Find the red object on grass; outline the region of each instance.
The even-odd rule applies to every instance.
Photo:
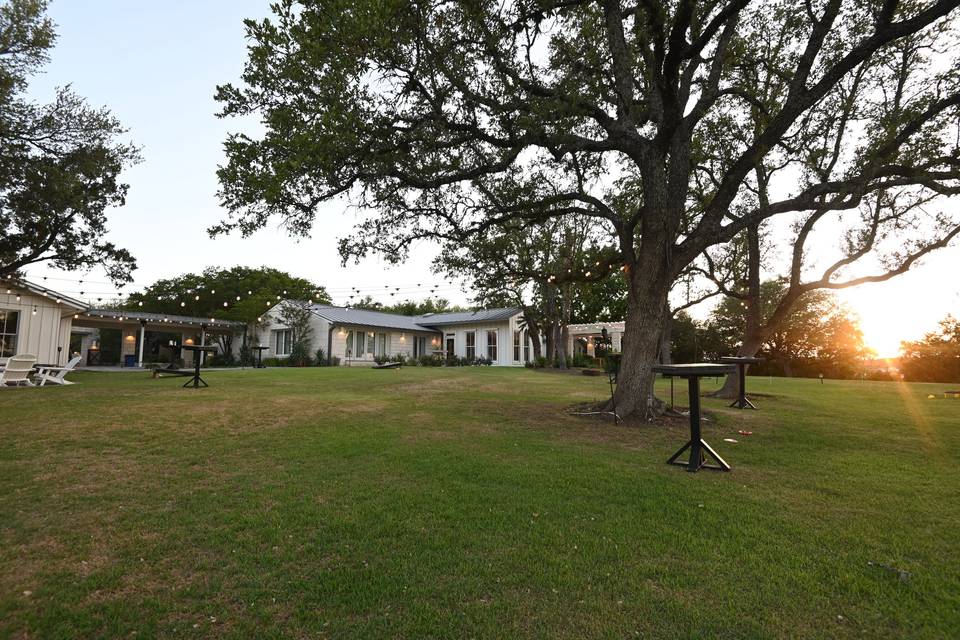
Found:
[[[751,431],[740,430],[737,432],[741,435],[747,436],[752,435],[753,432]]]

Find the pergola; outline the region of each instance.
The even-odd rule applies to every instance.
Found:
[[[109,328],[121,330],[121,357],[135,354],[137,366],[142,366],[144,353],[145,335],[148,330],[167,333],[178,333],[182,336],[180,344],[193,344],[195,335],[199,333],[201,346],[206,345],[208,334],[235,334],[245,331],[246,326],[243,322],[157,313],[108,309],[88,309],[73,316],[73,328]]]
[[[602,337],[605,328],[611,340],[611,347],[614,352],[620,351],[625,322],[603,322],[568,325],[567,329],[569,338],[568,353],[573,353],[576,341],[581,339],[585,342],[588,355],[595,356],[594,346],[596,339]]]

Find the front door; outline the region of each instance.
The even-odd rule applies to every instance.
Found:
[[[455,357],[455,337],[452,335],[448,335],[446,338],[446,357],[451,358]]]

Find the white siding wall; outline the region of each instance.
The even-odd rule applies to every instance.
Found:
[[[262,316],[262,325],[255,333],[248,337],[249,344],[253,346],[263,345],[270,348],[262,353],[263,358],[271,358],[275,357],[284,358],[288,355],[276,353],[275,331],[289,328],[280,320],[281,308],[278,304]],[[323,348],[326,353],[327,347],[327,333],[329,325],[326,320],[314,314],[311,319],[312,332],[309,352],[313,358],[319,348]]]
[[[36,354],[38,363],[50,363],[65,364],[69,356],[69,341],[72,324],[72,316],[75,310],[48,297],[14,289],[9,295],[4,287],[0,292],[0,309],[19,312],[19,320],[16,352],[20,354]],[[16,301],[17,293],[22,297]],[[35,307],[38,313],[32,313]],[[57,347],[62,347],[59,353]],[[6,362],[4,357],[0,362]]]
[[[400,354],[409,357],[413,356],[413,345],[415,337],[426,337],[428,353],[433,347],[430,342],[436,334],[425,332],[413,332],[355,325],[357,326],[339,326],[335,327],[332,338],[332,355],[339,357],[343,365],[354,364],[368,364],[373,362],[373,357],[367,353],[358,358],[354,353],[350,359],[346,357],[347,340],[351,332],[363,332],[366,338],[370,333],[379,334],[386,334],[386,354],[391,357]]]
[[[492,322],[482,322],[442,327],[444,348],[449,334],[454,334],[455,340],[455,354],[459,357],[466,357],[467,341],[466,336],[469,331],[475,331],[476,357],[488,357],[488,343],[487,330],[493,330],[497,332],[497,357],[493,365],[504,366],[523,365],[524,352],[521,348],[520,361],[514,361],[514,348],[513,339],[515,330],[520,330],[520,321],[523,314],[517,314],[506,321]],[[532,348],[529,352],[532,360]]]

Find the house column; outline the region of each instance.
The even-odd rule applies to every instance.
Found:
[[[137,367],[142,368],[143,366],[143,357],[145,337],[145,331],[146,321],[141,319],[140,324],[139,341]]]
[[[193,352],[181,350],[178,355],[183,359],[185,367],[190,367],[193,363]],[[188,344],[187,340],[192,340],[192,335],[187,333],[181,332],[181,337],[180,344],[183,345]]]

